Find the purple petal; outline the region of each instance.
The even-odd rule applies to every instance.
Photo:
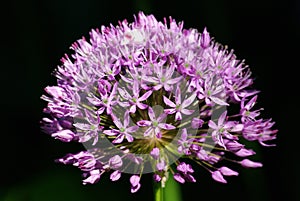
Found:
[[[267,144],[263,142],[265,141],[259,140],[257,141],[263,146],[268,147],[272,147],[277,145],[275,144]]]
[[[118,101],[118,103],[120,106],[126,108],[124,107],[129,107],[130,106],[129,102],[122,102]],[[101,115],[103,113],[102,111]],[[103,111],[104,111],[104,110],[103,109]]]
[[[202,100],[206,97],[201,93],[198,93],[197,98],[198,96],[198,99]],[[205,98],[205,100],[207,104],[207,100]]]
[[[205,96],[205,101],[207,105],[211,106],[212,105],[211,100],[210,98],[206,97]],[[199,100],[200,99],[201,99],[200,97],[199,99],[199,95],[198,96]]]
[[[144,94],[137,100],[141,101],[144,101],[149,98],[149,97],[152,93],[151,89],[150,91],[148,91]]]
[[[215,124],[216,123],[211,120],[209,120],[208,125],[210,128],[217,130],[218,128],[219,127]]]
[[[97,111],[97,113],[98,115],[103,113],[105,109],[105,107],[100,107]]]
[[[159,157],[160,152],[159,148],[155,147],[156,148],[153,148],[151,152],[150,153],[150,154],[153,158],[157,160]]]
[[[111,142],[117,144],[118,144],[122,142],[123,142],[125,136],[123,135],[125,134],[120,134]]]
[[[83,136],[79,136],[79,138],[78,142],[80,142],[80,143],[89,141],[92,137],[91,135],[81,135]],[[61,140],[61,139],[60,138],[60,140]]]
[[[157,119],[158,122],[160,122],[166,118],[167,116],[167,114],[165,113],[161,113],[159,117]]]
[[[132,175],[130,178],[131,188],[131,193],[134,193],[139,190],[140,186],[141,186],[140,183],[140,177],[136,175]]]
[[[109,159],[109,165],[112,169],[116,169],[122,166],[123,164],[121,157],[118,155],[116,155],[112,157]]]
[[[176,128],[176,127],[170,124],[164,123],[160,123],[159,122],[158,127],[166,130],[171,130]]]
[[[178,84],[175,92],[175,103],[179,105],[181,104],[181,91],[179,86]]]
[[[196,182],[196,179],[191,175],[189,174],[184,176],[187,177],[185,179],[189,182]]]
[[[127,78],[129,77],[126,77],[121,74],[119,74],[122,80],[128,83],[132,83],[132,80],[130,79]]]
[[[161,89],[163,85],[161,84],[157,84],[159,85],[155,85],[153,88],[153,90],[157,91],[157,90]]]
[[[210,99],[215,103],[219,105],[229,106],[229,104],[225,102],[225,101],[220,99],[216,97],[211,96]]]
[[[174,107],[173,108],[177,106],[171,101],[171,100],[164,96],[163,97],[164,103],[170,107]]]
[[[161,131],[159,127],[155,127],[157,128],[154,128],[154,131],[155,135],[157,138],[161,138],[162,136]]]
[[[119,133],[115,130],[104,130],[103,133],[107,135],[112,136],[117,134]]]
[[[206,28],[205,26],[203,33],[201,35],[200,44],[203,49],[207,49],[205,48],[209,47],[210,43],[210,36],[206,29]]]
[[[182,141],[186,141],[187,139],[188,133],[187,135],[187,130],[185,127],[182,131],[181,138],[180,138]]]
[[[183,146],[179,146],[177,150],[178,150],[179,153],[183,153],[184,147]]]
[[[62,97],[64,93],[62,92],[65,91],[61,88],[57,86],[49,86],[45,88],[45,91],[50,95],[56,98],[58,98]]]
[[[157,120],[156,119],[155,114],[152,108],[153,107],[148,107],[148,114],[151,121]]]
[[[129,110],[130,113],[135,113],[136,111],[136,105],[132,105]]]
[[[172,91],[173,87],[170,85],[165,83],[163,86],[164,86],[165,91],[169,92]]]
[[[162,162],[157,163],[156,167],[158,171],[163,171],[165,169],[166,165],[165,161],[160,161]]]
[[[110,178],[113,182],[114,181],[120,180],[119,179],[121,176],[121,172],[118,170],[114,171],[110,176]]]
[[[134,80],[133,84],[133,88],[132,91],[133,89],[133,94],[134,96],[138,96],[139,94],[139,84],[137,80]]]
[[[174,109],[166,109],[163,111],[167,114],[173,114],[177,111]]]
[[[226,149],[226,146],[225,146],[223,138],[221,134],[216,134],[217,144],[218,144]],[[215,131],[211,134],[213,135]]]
[[[220,116],[218,120],[218,126],[219,126],[223,125],[227,114],[227,111],[224,111]]]
[[[255,104],[257,99],[257,95],[255,96],[246,104],[244,108],[248,110],[250,110]]]
[[[177,83],[184,77],[181,76],[173,79],[167,80],[167,84],[168,84],[172,85]]]
[[[169,66],[167,69],[166,67],[166,71],[165,76],[167,77],[171,77],[173,74],[175,69],[175,65],[173,65]]]
[[[195,171],[191,168],[193,167],[189,164],[187,164],[186,167],[186,171],[190,173],[193,173]]]
[[[240,161],[240,163],[243,167],[250,168],[256,168],[264,166],[261,164],[263,163],[255,162],[254,162],[248,159],[243,159],[245,160]]]
[[[98,170],[94,170],[90,171],[90,176],[87,178],[83,180],[83,183],[84,185],[88,183],[93,184],[97,182],[100,178],[100,174],[101,175],[99,170],[97,169]]]
[[[238,124],[234,126],[231,130],[231,132],[239,132],[243,130],[244,126],[243,124]]]
[[[158,78],[154,77],[146,76],[144,76],[143,79],[144,80],[148,82],[157,83],[159,82]]]
[[[182,116],[180,112],[176,112],[175,117],[176,122],[177,121],[181,121],[182,120]]]
[[[195,110],[182,109],[181,112],[186,115],[191,115],[194,111]]]
[[[221,172],[219,171],[213,171],[212,174],[212,178],[216,181],[220,182],[221,183],[227,183],[227,182],[224,178]]]
[[[127,91],[121,88],[118,88],[118,91],[121,96],[125,99],[127,100],[130,99],[131,96],[130,95]]]
[[[184,108],[190,105],[195,99],[197,95],[195,94],[197,93],[193,93],[189,98],[185,99],[182,103],[182,107]]]
[[[131,126],[130,128],[129,126],[126,130],[126,132],[131,133],[136,132],[139,128],[139,126]]]
[[[153,128],[149,127],[144,133],[145,138],[146,137],[150,135],[153,130]]]
[[[255,154],[255,152],[253,150],[249,149],[241,148],[239,151],[235,152],[236,155],[240,157],[247,157]]]
[[[139,126],[143,126],[141,127],[145,126],[149,126],[152,125],[152,122],[147,120],[140,120],[142,121],[138,121],[137,124]]]
[[[228,150],[236,153],[244,147],[245,146],[241,144],[234,140],[227,140],[226,138],[226,143],[224,139],[224,142],[227,150]]]
[[[99,106],[102,104],[102,101],[95,97],[86,97],[86,98],[92,105]]]
[[[63,130],[59,131],[55,133],[54,132],[51,136],[64,142],[69,142],[74,138],[75,134],[70,130]]]
[[[154,174],[153,176],[153,180],[156,182],[160,182],[162,178],[160,178],[162,177],[157,174]]]
[[[201,128],[203,124],[204,121],[201,119],[197,118],[193,118],[191,124],[193,129]]]
[[[235,91],[234,93],[233,91],[233,98],[238,102],[242,101],[241,100]]]
[[[177,170],[183,173],[187,173],[187,164],[185,162],[181,162],[178,166],[177,164]]]
[[[120,128],[119,129],[123,127],[122,123],[121,123],[120,119],[116,118],[117,119],[114,119],[113,123],[114,121],[114,124],[118,127],[116,128]]]
[[[131,193],[135,193],[136,192],[140,189],[141,185],[139,182],[137,185],[131,188]]]
[[[112,110],[111,106],[107,106],[107,109],[106,107],[107,114],[111,115],[112,114]]]
[[[134,140],[133,136],[129,134],[126,134],[126,138],[128,142],[133,142]]]
[[[228,176],[238,176],[239,173],[230,169],[230,168],[224,166],[218,169],[223,175]]]
[[[143,110],[147,108],[149,106],[146,104],[138,102],[137,104],[138,108],[142,109]]]
[[[128,111],[126,111],[124,115],[124,121],[123,125],[126,129],[128,125],[129,125],[130,117],[130,116]]]
[[[113,88],[110,95],[109,99],[112,100],[116,93],[118,86],[118,82],[116,82],[113,86]]]
[[[183,184],[184,182],[185,184],[185,181],[183,177],[178,173],[175,173],[173,177],[176,181]]]

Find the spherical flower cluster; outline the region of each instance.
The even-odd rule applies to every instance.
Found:
[[[69,154],[57,161],[61,163],[74,165],[83,171],[83,184],[98,182],[103,173],[109,173],[111,181],[116,181],[125,173],[130,174],[131,192],[139,191],[142,174],[152,172],[154,181],[160,182],[163,187],[170,176],[180,183],[196,182],[192,165],[198,164],[206,169],[217,182],[226,183],[226,176],[235,176],[239,173],[219,163],[223,160],[228,160],[246,167],[262,167],[261,163],[252,161],[246,157],[256,154],[253,150],[246,147],[240,140],[257,141],[264,146],[272,146],[266,141],[275,140],[277,131],[272,129],[274,122],[259,117],[261,109],[254,109],[257,99],[258,91],[251,88],[253,81],[250,70],[243,61],[237,60],[233,52],[213,41],[206,29],[201,34],[195,29],[183,29],[183,23],[177,23],[171,18],[162,22],[157,21],[153,15],[144,15],[141,11],[133,22],[121,21],[117,26],[103,27],[91,31],[89,41],[83,38],[74,43],[71,48],[75,53],[70,57],[66,54],[62,59],[62,65],[57,67],[55,74],[57,78],[57,86],[49,86],[45,88],[47,95],[41,96],[48,104],[44,111],[46,116],[42,121],[42,129],[53,137],[64,142],[76,141],[83,144],[86,150],[73,154]],[[237,105],[240,110],[236,113],[225,110],[233,105]],[[234,159],[226,158],[234,155]]]

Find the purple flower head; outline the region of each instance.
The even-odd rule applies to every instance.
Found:
[[[83,38],[70,45],[73,52],[71,56],[65,54],[56,70],[57,86],[47,86],[41,98],[47,102],[41,123],[42,130],[52,137],[65,143],[72,142],[82,143],[86,151],[66,155],[56,161],[60,163],[77,167],[83,172],[83,184],[94,184],[100,180],[102,174],[109,174],[110,181],[118,181],[124,172],[130,174],[131,193],[137,192],[141,186],[141,178],[144,173],[153,173],[153,180],[165,186],[170,175],[179,183],[197,182],[193,175],[194,170],[187,160],[192,161],[205,169],[216,182],[226,183],[226,176],[237,176],[238,172],[224,165],[224,160],[246,167],[259,168],[263,163],[250,161],[248,157],[255,155],[255,151],[246,145],[245,141],[257,141],[264,146],[273,146],[277,132],[271,119],[263,119],[259,116],[263,109],[254,109],[258,96],[258,91],[252,88],[253,81],[249,67],[230,50],[215,41],[205,27],[203,32],[183,27],[183,22],[178,23],[170,17],[169,21],[160,22],[152,15],[146,15],[140,11],[132,23],[126,20],[120,21],[117,25],[103,26],[99,29],[91,30],[89,39]],[[233,110],[226,111],[226,107],[234,107],[234,104],[241,108],[237,113]],[[233,155],[239,159],[230,159]]]

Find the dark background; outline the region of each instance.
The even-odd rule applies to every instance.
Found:
[[[40,100],[44,87],[55,84],[55,79],[51,74],[55,67],[60,64],[60,59],[64,53],[71,53],[69,48],[72,43],[83,36],[88,37],[89,30],[104,25],[114,24],[125,18],[132,22],[134,14],[141,10],[148,14],[152,13],[160,20],[170,15],[178,21],[184,21],[184,28],[196,28],[202,31],[206,26],[213,37],[219,42],[232,48],[240,59],[245,59],[252,71],[255,79],[255,87],[261,91],[258,105],[265,108],[262,115],[267,118],[272,117],[276,123],[275,127],[279,129],[277,147],[268,148],[255,145],[258,153],[257,159],[265,163],[262,169],[240,170],[240,177],[228,179],[229,184],[223,185],[214,182],[206,172],[197,175],[198,182],[194,184],[186,184],[182,186],[183,200],[194,199],[218,200],[223,199],[228,200],[267,201],[276,200],[280,195],[286,200],[300,200],[299,193],[300,186],[298,146],[299,134],[299,77],[297,71],[299,67],[300,9],[300,1],[273,1],[269,0],[233,1],[220,0],[190,1],[150,1],[126,0],[122,1],[76,0],[53,0],[49,1],[27,0],[12,0],[1,6],[1,79],[1,145],[0,200],[9,201],[46,201],[132,200],[152,200],[152,188],[149,174],[143,178],[141,190],[136,194],[130,194],[130,185],[125,174],[121,181],[113,183],[106,176],[96,185],[82,186],[80,172],[75,167],[56,164],[54,160],[69,152],[75,152],[81,149],[80,145],[62,143],[40,132],[39,121],[43,117],[42,110],[46,103]]]

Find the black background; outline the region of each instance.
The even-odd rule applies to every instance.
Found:
[[[52,162],[66,153],[81,150],[81,146],[73,144],[66,144],[55,140],[40,131],[39,124],[45,102],[39,100],[45,86],[55,84],[55,79],[51,74],[55,67],[60,64],[60,59],[64,53],[71,53],[69,48],[72,43],[83,36],[88,37],[89,30],[104,25],[114,24],[123,19],[133,20],[133,15],[142,10],[149,14],[152,13],[160,20],[170,15],[178,21],[184,21],[184,28],[196,28],[202,31],[206,26],[213,37],[219,42],[232,48],[239,59],[245,59],[252,71],[255,79],[255,87],[261,91],[258,105],[264,107],[263,116],[267,118],[272,117],[276,123],[275,127],[279,129],[277,147],[268,148],[257,146],[258,158],[265,164],[262,169],[240,170],[240,177],[229,179],[229,184],[223,185],[215,182],[204,172],[200,172],[197,184],[186,184],[182,186],[183,200],[193,199],[198,200],[204,199],[211,200],[275,200],[280,196],[284,196],[284,200],[299,200],[300,178],[298,161],[299,125],[299,86],[298,82],[300,25],[300,1],[275,1],[268,0],[234,1],[216,0],[194,1],[133,1],[65,0],[40,1],[36,0],[12,0],[1,6],[1,103],[1,153],[0,200],[10,201],[61,200],[68,201],[85,200],[152,200],[152,191],[150,179],[146,174],[140,191],[133,195],[129,193],[130,185],[126,177],[115,183],[104,177],[96,186],[82,186],[80,172],[73,167],[56,164]]]

